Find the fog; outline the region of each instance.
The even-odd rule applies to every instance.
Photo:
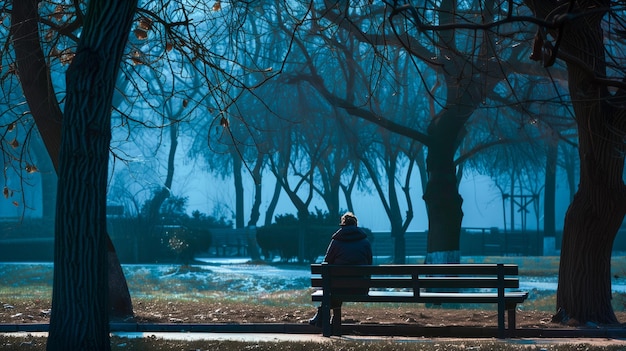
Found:
[[[178,196],[188,197],[188,214],[195,210],[215,216],[224,215],[233,220],[235,205],[235,191],[232,179],[214,176],[186,162],[179,161],[176,169],[172,192]],[[458,188],[463,200],[463,227],[476,228],[504,228],[503,203],[501,194],[489,177],[480,175],[466,175]],[[18,221],[30,218],[42,218],[42,191],[50,191],[42,188],[40,174],[30,174],[23,184],[18,183],[19,177],[13,177],[14,183],[9,183],[9,187],[16,189],[22,188],[19,193],[13,195],[14,201],[0,201],[0,220]],[[359,218],[361,225],[376,231],[389,231],[389,221],[379,200],[375,194],[362,192],[354,194],[355,213]],[[427,230],[428,224],[419,178],[415,177],[416,181],[411,190],[415,214],[408,231]],[[557,198],[556,215],[557,230],[561,230],[570,195],[563,185],[557,185]],[[247,214],[254,199],[254,184],[248,172],[244,172],[244,209]],[[268,175],[264,177],[263,198],[261,209],[261,219],[271,198],[274,180]],[[275,214],[296,214],[296,209],[286,196],[282,193]],[[532,211],[527,214],[526,230],[537,230],[536,212]],[[317,197],[311,204],[311,209],[317,208],[325,209],[324,202]],[[506,205],[507,229],[510,225],[509,218],[509,204],[507,200]],[[544,205],[540,203],[539,229],[543,229],[541,210]],[[516,229],[521,229],[519,213],[516,222]],[[137,175],[129,175],[131,181],[137,181]],[[142,182],[149,183],[151,178],[147,177]],[[342,208],[347,208],[342,200]]]

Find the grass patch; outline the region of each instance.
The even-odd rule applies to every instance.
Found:
[[[253,279],[240,272],[233,275],[218,273],[203,266],[189,266],[165,265],[157,269],[153,266],[129,265],[124,268],[133,301],[149,300],[211,302],[217,301],[225,303],[248,303],[267,306],[293,306],[297,308],[311,308],[309,284],[308,277],[289,278],[291,270],[307,270],[308,266],[277,264],[273,267],[285,271],[285,277],[274,276],[270,279]],[[2,264],[0,271],[0,302],[41,300],[50,301],[52,294],[52,264],[34,263],[32,264]],[[520,267],[520,279],[526,276],[545,277],[558,275],[559,256],[524,257],[520,256],[482,256],[480,257],[465,257],[461,260],[465,263],[489,263],[504,262],[516,264]],[[555,292],[534,289],[529,292],[529,299],[519,307],[525,310],[553,311],[555,304]],[[626,277],[626,258],[622,256],[612,257],[612,273],[614,277]],[[624,311],[626,307],[626,294],[614,292],[613,303],[615,311]],[[251,272],[269,264],[247,264]],[[281,287],[277,292],[277,286]]]
[[[279,307],[296,306],[312,306],[310,290],[302,290],[284,291],[258,294],[217,292],[213,291],[200,294],[193,293],[179,294],[174,295],[167,293],[152,294],[151,296],[144,296],[133,298],[133,301],[156,302],[184,302],[188,301],[202,303],[207,303],[240,304],[248,304],[252,306],[257,306],[259,305],[272,307],[281,306]]]

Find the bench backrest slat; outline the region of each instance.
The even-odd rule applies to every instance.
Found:
[[[333,275],[379,275],[383,274],[388,275],[409,275],[413,274],[428,275],[498,275],[498,264],[413,264],[410,265],[328,265],[333,272]],[[511,264],[503,264],[503,271],[504,275],[518,275],[518,266]],[[322,264],[315,264],[311,265],[311,274],[321,274]]]
[[[489,289],[498,288],[500,284],[496,278],[480,277],[419,277],[417,285],[421,288],[482,288]],[[331,288],[347,288],[351,287],[358,288],[363,288],[367,287],[376,288],[382,288],[409,289],[415,287],[415,281],[410,277],[403,278],[383,277],[376,276],[369,279],[356,277],[348,277],[336,278],[331,281]],[[516,278],[506,277],[504,280],[504,288],[510,289],[519,288],[519,280]],[[322,288],[322,277],[313,277],[311,280],[311,286],[315,288]]]

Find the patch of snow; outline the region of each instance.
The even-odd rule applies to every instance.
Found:
[[[159,292],[167,294],[183,294],[196,293],[202,295],[213,292],[270,293],[295,290],[303,290],[309,288],[311,275],[308,265],[276,265],[248,263],[248,259],[204,259],[201,264],[182,266],[175,264],[126,264],[122,266],[132,294],[138,293],[138,290]],[[0,284],[7,286],[52,286],[52,275],[53,265],[49,263],[0,263]],[[549,292],[557,290],[557,275],[536,277],[532,276],[520,276],[520,289],[527,291],[536,290]],[[612,280],[612,288],[614,292],[626,293],[626,278],[619,277]]]

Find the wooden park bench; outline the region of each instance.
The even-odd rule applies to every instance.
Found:
[[[250,228],[240,228],[236,229],[226,228],[210,228],[209,231],[211,234],[212,241],[211,246],[209,249],[209,254],[214,254],[215,256],[230,257],[240,257],[248,255],[248,237],[250,234]],[[256,235],[255,233],[251,235]]]
[[[311,265],[312,287],[317,289],[312,295],[312,300],[321,302],[322,327],[324,336],[341,335],[341,309],[335,309],[332,325],[330,321],[331,299],[343,302],[417,303],[440,304],[446,303],[467,304],[497,304],[498,318],[498,336],[502,338],[507,336],[505,325],[505,310],[508,315],[508,336],[514,336],[516,317],[516,305],[525,301],[529,292],[514,291],[519,288],[518,266],[510,264],[421,264],[399,265],[332,265],[324,263]],[[370,289],[368,294],[347,294],[337,290],[353,288]]]

